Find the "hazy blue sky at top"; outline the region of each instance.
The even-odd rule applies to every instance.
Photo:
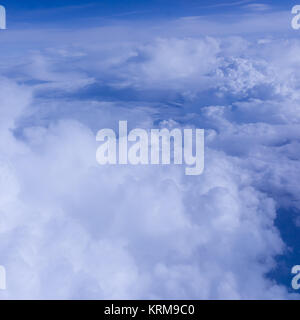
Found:
[[[197,16],[215,14],[244,14],[248,12],[259,11],[263,11],[267,8],[272,11],[285,10],[290,10],[295,1],[263,0],[265,1],[238,0],[219,1],[180,0],[120,0],[86,1],[78,0],[60,1],[56,0],[52,1],[44,1],[32,0],[28,1],[6,0],[2,0],[0,3],[6,7],[11,29],[20,24],[29,25],[35,23],[51,25],[53,23],[60,23],[60,25],[67,25],[79,23],[80,19],[88,20],[93,24],[100,24],[104,22],[100,19],[121,19],[132,20],[136,19],[171,18],[182,16]]]

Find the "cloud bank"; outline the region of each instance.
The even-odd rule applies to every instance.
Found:
[[[0,89],[0,135],[1,139],[0,174],[0,263],[6,267],[8,289],[0,293],[0,298],[57,299],[283,299],[299,298],[267,275],[276,267],[276,257],[288,250],[275,224],[277,212],[281,207],[300,210],[299,183],[299,85],[300,41],[293,39],[283,40],[279,37],[251,37],[239,35],[209,36],[198,35],[182,36],[172,30],[173,20],[162,34],[154,30],[143,39],[138,29],[125,37],[117,36],[119,28],[110,27],[80,31],[65,45],[59,32],[50,47],[40,46],[29,50],[21,44],[19,49],[22,54],[17,61],[2,53]],[[182,168],[158,166],[140,167],[126,166],[100,167],[95,160],[96,147],[95,134],[101,128],[116,128],[118,121],[126,119],[132,128],[179,127],[206,128],[206,165],[204,175],[197,177],[186,177]],[[88,34],[87,41],[81,44],[80,32]],[[17,45],[2,39],[9,49]],[[108,28],[112,38],[103,39]]]

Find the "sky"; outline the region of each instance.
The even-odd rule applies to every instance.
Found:
[[[0,262],[7,270],[7,289],[0,292],[0,299],[298,299],[300,294],[291,287],[291,268],[299,263],[300,191],[298,180],[300,169],[300,93],[300,32],[291,28],[293,1],[201,1],[197,0],[65,1],[0,1],[7,9],[7,30],[0,30]],[[103,128],[117,129],[119,120],[127,120],[129,128],[205,128],[205,169],[201,176],[188,177],[180,166],[101,166],[96,162],[96,133]]]
[[[8,9],[9,22],[12,28],[22,25],[27,26],[38,23],[40,27],[46,26],[54,28],[58,26],[74,26],[83,23],[83,28],[92,25],[98,25],[108,20],[114,19],[119,20],[133,20],[152,21],[161,19],[176,18],[184,16],[219,15],[226,15],[229,19],[242,14],[248,14],[254,11],[274,11],[285,10],[290,11],[292,6],[294,5],[293,1],[268,0],[261,2],[257,2],[249,0],[216,1],[182,0],[138,0],[83,1],[79,0],[61,1],[41,1],[33,0],[27,1],[7,0],[2,0],[2,4]]]

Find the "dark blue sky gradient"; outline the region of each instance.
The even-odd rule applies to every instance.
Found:
[[[225,1],[217,0],[212,1],[208,0],[198,1],[200,0],[108,0],[95,1],[69,0],[60,1],[58,0],[47,0],[43,1],[37,0],[22,1],[16,0],[0,0],[0,4],[6,6],[8,19],[10,26],[14,28],[15,24],[32,24],[36,23],[45,24],[62,22],[66,25],[69,23],[76,23],[76,19],[85,18],[92,18],[94,17],[106,19],[147,19],[184,16],[185,15],[195,15],[229,13],[237,13],[240,9],[245,13],[247,4],[256,3],[262,3],[270,5],[273,10],[290,10],[295,3],[292,1],[266,0],[262,1],[232,0]]]

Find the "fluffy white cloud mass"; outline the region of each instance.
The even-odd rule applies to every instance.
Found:
[[[300,40],[249,38],[240,36],[206,37],[191,33],[190,37],[170,33],[161,36],[155,31],[143,39],[139,30],[131,29],[127,36],[119,35],[117,27],[81,31],[68,42],[59,32],[55,41],[48,35],[52,47],[37,46],[34,51],[20,44],[18,59],[1,54],[0,103],[0,262],[7,269],[7,291],[0,291],[0,298],[79,299],[256,299],[298,298],[267,275],[276,267],[276,256],[284,253],[287,248],[274,223],[279,208],[292,208],[300,210],[300,187],[298,181],[300,170],[300,95],[299,90]],[[99,166],[95,158],[96,148],[95,133],[102,128],[116,128],[119,120],[127,120],[130,128],[195,127],[206,129],[205,170],[202,176],[186,177],[181,166]],[[3,42],[12,50],[16,46],[4,38]],[[103,41],[108,32],[112,35],[109,41]]]

